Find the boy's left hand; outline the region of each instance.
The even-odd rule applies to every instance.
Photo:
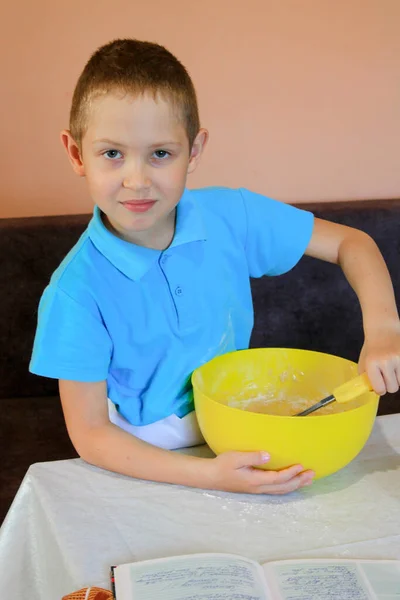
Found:
[[[359,368],[360,372],[366,372],[374,390],[378,395],[383,395],[387,392],[393,393],[398,391],[400,386],[400,321],[394,325],[384,328],[380,328],[377,332],[367,335],[360,355],[359,364]]]

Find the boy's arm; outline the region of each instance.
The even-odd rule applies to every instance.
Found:
[[[319,219],[315,219],[313,235],[306,251],[307,255],[340,265],[347,279],[359,298],[362,311],[365,340],[360,359],[360,369],[366,371],[376,392],[380,394],[398,391],[400,382],[400,323],[392,283],[384,260],[375,242],[365,232]]]
[[[240,452],[229,452],[212,459],[207,459],[184,455],[155,447],[129,434],[111,423],[109,419],[106,386],[106,381],[89,383],[61,380],[59,384],[61,400],[68,432],[74,446],[81,458],[94,465],[129,476],[155,481],[172,483],[207,489],[218,489],[227,491],[262,494],[282,494],[290,492],[310,483],[314,474],[297,465],[279,472],[259,470],[253,467],[267,462],[268,458],[261,452],[244,453]]]

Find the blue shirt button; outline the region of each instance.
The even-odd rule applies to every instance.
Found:
[[[175,289],[175,293],[177,296],[181,296],[183,293],[183,291],[181,287],[179,286]]]

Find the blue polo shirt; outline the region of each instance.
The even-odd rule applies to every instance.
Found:
[[[312,234],[313,214],[242,189],[206,188],[185,191],[177,208],[176,229],[172,244],[164,251],[141,247],[119,239],[104,226],[99,208],[95,207],[93,217],[86,230],[55,272],[40,301],[38,323],[30,367],[32,373],[52,378],[89,382],[107,380],[108,395],[122,415],[133,425],[146,425],[174,414],[181,417],[194,409],[190,378],[194,369],[220,354],[248,347],[253,325],[253,309],[249,277],[281,275],[291,269],[303,255]]]

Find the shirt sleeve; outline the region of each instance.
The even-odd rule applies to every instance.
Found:
[[[240,189],[244,204],[247,221],[246,252],[249,268],[250,277],[260,277],[264,275],[280,275],[292,269],[304,254],[312,235],[314,221],[314,217],[312,213],[249,191],[245,189]]]
[[[54,285],[49,285],[44,292],[39,305],[38,324],[36,332],[33,351],[29,369],[32,373],[51,378],[88,382],[101,381],[107,378],[112,352],[112,343],[99,313],[70,297],[66,292]]]

